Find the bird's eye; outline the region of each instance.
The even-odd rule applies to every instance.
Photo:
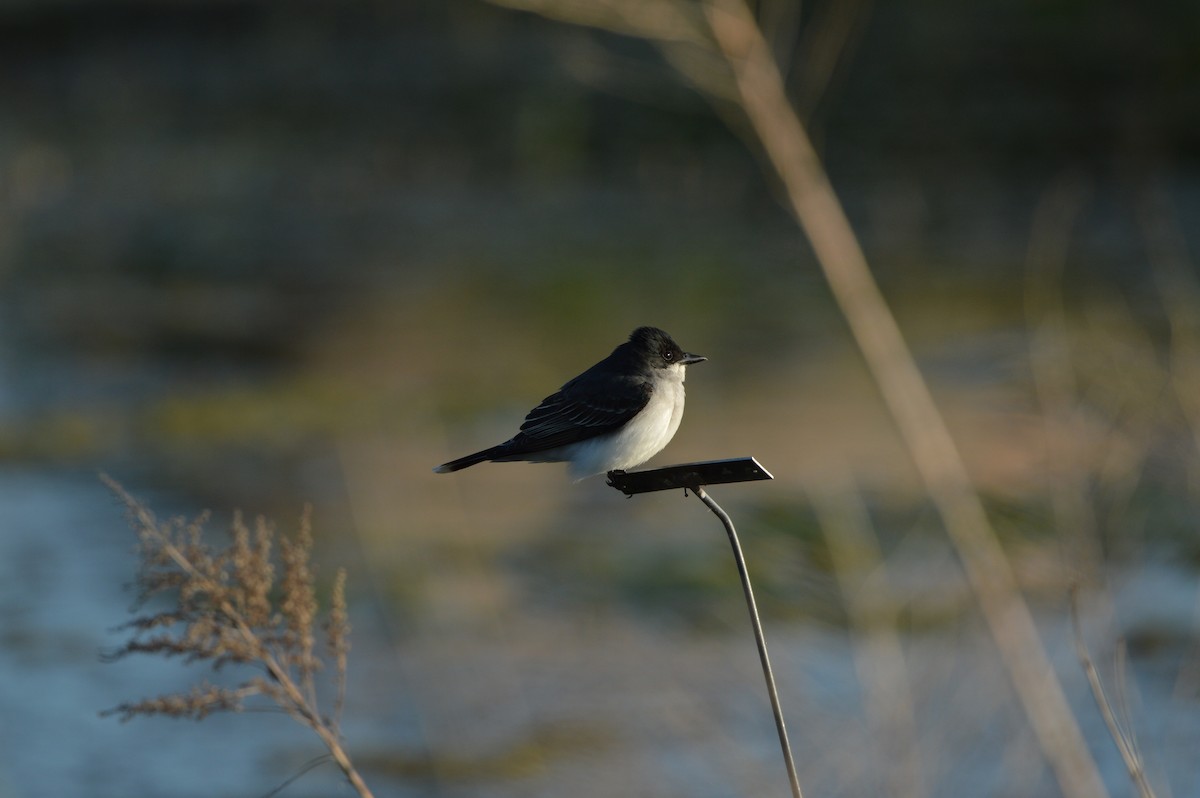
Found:
[[[672,361],[674,358],[674,352],[668,350],[663,353],[663,357],[668,361]]]

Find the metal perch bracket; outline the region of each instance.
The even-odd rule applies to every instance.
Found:
[[[794,798],[802,798],[801,792],[759,616],[743,554],[734,526],[729,516],[704,490],[704,485],[721,484],[774,479],[772,475],[752,457],[746,457],[676,465],[635,472],[609,471],[607,484],[631,497],[636,494],[681,488],[692,491],[722,522],[727,532],[738,569],[751,621],[755,635],[764,677],[772,707],[781,748]]]
[[[773,479],[772,475],[752,457],[739,458],[691,463],[633,472],[609,471],[607,484],[629,496],[642,493],[682,488],[697,491],[701,486]]]

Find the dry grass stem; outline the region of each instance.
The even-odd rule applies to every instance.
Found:
[[[956,446],[868,266],[866,259],[801,123],[787,100],[780,76],[745,4],[740,1],[706,3],[715,37],[734,70],[745,110],[786,187],[793,211],[811,241],[829,283],[910,452],[912,458],[958,552],[1021,703],[1065,795],[1074,798],[1105,796],[1107,791],[1040,640],[1030,612],[1018,590],[1012,568],[1000,546]]]
[[[242,711],[248,698],[263,696],[316,733],[360,797],[372,795],[340,742],[339,721],[345,693],[349,624],[346,608],[344,571],[337,572],[330,609],[324,625],[328,651],[334,663],[334,709],[331,718],[320,712],[316,675],[324,663],[315,650],[315,626],[318,614],[314,572],[310,565],[312,546],[310,512],[306,509],[295,537],[280,535],[261,517],[250,531],[240,514],[234,514],[228,547],[215,550],[204,538],[205,514],[190,523],[178,519],[162,522],[113,480],[104,475],[101,480],[125,503],[140,544],[135,611],[143,611],[151,599],[166,599],[174,604],[167,610],[141,614],[122,627],[132,633],[130,639],[107,657],[112,661],[134,654],[149,654],[209,665],[215,671],[229,665],[244,666],[250,673],[234,688],[201,682],[188,692],[122,703],[103,713],[127,720],[140,715],[162,715],[200,720],[217,711]],[[272,554],[277,541],[282,577],[277,580]]]
[[[346,572],[344,568],[337,571],[332,592],[330,609],[325,625],[328,654],[334,661],[337,674],[336,685],[337,691],[331,720],[335,731],[339,730],[345,699],[347,661],[349,649],[349,632],[351,631],[346,604],[345,594]]]
[[[1146,777],[1143,759],[1132,727],[1125,688],[1124,647],[1120,647],[1118,653],[1118,699],[1121,710],[1120,718],[1109,699],[1084,639],[1078,608],[1077,588],[1070,591],[1070,612],[1076,653],[1087,678],[1093,697],[1130,776],[1141,798],[1155,798],[1155,794]]]

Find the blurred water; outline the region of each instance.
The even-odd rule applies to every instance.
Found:
[[[707,798],[778,793],[785,783],[748,628],[700,635],[613,612],[585,620],[535,609],[426,630],[380,622],[381,607],[356,606],[346,731],[349,746],[380,795],[492,796],[637,794]],[[0,797],[255,795],[267,792],[321,751],[309,734],[278,713],[215,716],[201,723],[144,718],[123,725],[96,712],[128,699],[187,689],[188,670],[177,664],[135,658],[105,665],[99,655],[121,639],[114,631],[131,603],[132,534],[122,521],[122,509],[89,473],[6,470],[0,478]],[[1024,723],[983,629],[974,621],[949,632],[908,636],[904,643],[920,755],[931,796],[1053,795],[1056,791]],[[802,776],[813,794],[855,796],[881,793],[898,764],[870,722],[856,675],[861,640],[819,625],[770,621],[767,629]],[[1153,778],[1188,796],[1199,786],[1192,753],[1200,743],[1195,677],[1195,579],[1167,563],[1152,563],[1115,579],[1116,632],[1141,641],[1132,653],[1133,716]],[[1126,777],[1075,663],[1061,605],[1040,611],[1042,633],[1113,794],[1124,794]],[[332,767],[324,766],[288,789],[288,795],[349,794]],[[1087,615],[1095,658],[1107,675],[1112,645],[1100,612]],[[165,516],[180,503],[168,495],[143,494]],[[753,570],[756,535],[744,529]],[[1156,646],[1142,633],[1156,629]]]

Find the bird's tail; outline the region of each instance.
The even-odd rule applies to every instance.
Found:
[[[449,473],[461,470],[480,463],[491,460],[503,455],[506,450],[502,444],[478,452],[461,457],[438,466],[433,469],[435,473]]]

